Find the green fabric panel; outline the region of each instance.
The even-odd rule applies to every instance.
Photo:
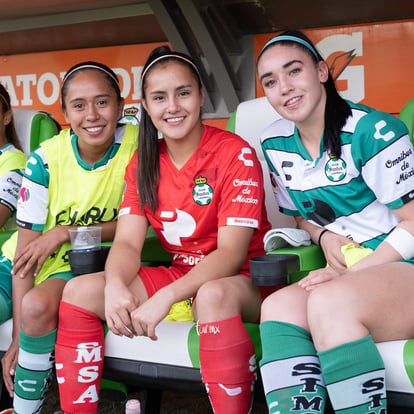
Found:
[[[43,354],[48,353],[53,351],[55,346],[57,335],[57,329],[54,330],[44,335],[35,337],[24,334],[20,327],[19,342],[19,346],[24,350],[29,353],[38,354]]]
[[[363,373],[373,371],[384,368],[384,364],[381,356],[377,348],[370,335],[358,340],[340,345],[331,349],[324,351],[318,353],[323,371],[326,384],[336,383],[345,379],[354,377]]]
[[[403,353],[404,366],[407,374],[410,380],[412,385],[414,386],[414,339],[409,339],[404,346]]]
[[[290,358],[303,355],[316,355],[316,351],[309,333],[304,329],[296,325],[288,323],[276,321],[267,321],[260,324],[261,335],[264,349],[264,357],[261,362],[261,365],[272,361]]]
[[[52,137],[58,133],[58,128],[51,118],[47,115],[42,113],[38,113],[33,117],[32,122],[30,134],[30,150],[32,151],[38,147],[40,143]]]
[[[326,265],[326,260],[323,253],[322,249],[318,246],[314,244],[309,245],[311,246],[288,247],[284,247],[280,249],[267,253],[270,254],[294,254],[299,256],[300,262],[300,271],[291,273],[289,276],[289,284],[295,283],[301,279],[305,276],[312,270],[325,267]]]
[[[234,133],[236,130],[236,112],[238,111],[234,111],[231,115],[226,126],[226,130]]]
[[[20,386],[15,386],[15,393],[20,397],[24,399],[31,400],[41,400],[48,388],[51,381],[53,370],[51,369],[44,371],[34,371],[23,369],[20,365],[16,365],[16,378],[20,378],[19,382]]]
[[[409,131],[409,135],[412,142],[414,143],[414,98],[411,98],[405,105],[401,111],[399,115],[399,119],[405,123]]]

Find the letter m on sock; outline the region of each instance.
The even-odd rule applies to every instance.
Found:
[[[77,358],[74,363],[85,363],[101,361],[102,359],[102,346],[99,346],[99,342],[88,342],[86,343],[82,343],[78,344],[77,349]]]
[[[323,401],[324,400],[320,397],[316,396],[311,399],[310,399],[305,396],[296,396],[291,398],[294,404],[293,403],[293,408],[290,410],[293,411],[311,410],[320,413]]]

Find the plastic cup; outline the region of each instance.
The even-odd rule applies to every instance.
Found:
[[[101,247],[101,235],[102,227],[96,226],[81,226],[73,229],[69,229],[70,238],[73,251],[90,251],[99,250]]]

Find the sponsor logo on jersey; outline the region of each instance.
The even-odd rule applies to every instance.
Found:
[[[256,228],[258,228],[258,220],[253,219],[249,218],[233,217],[228,217],[227,220],[227,225],[240,226]]]
[[[414,176],[414,169],[410,163],[411,161],[412,149],[408,149],[405,151],[401,151],[399,155],[396,158],[387,160],[385,164],[386,168],[390,169],[394,168],[399,167],[401,172],[400,172],[396,182],[397,185],[409,179]]]
[[[180,263],[189,266],[193,266],[197,265],[200,261],[204,259],[205,255],[203,254],[198,255],[182,254],[174,254],[173,259],[174,264],[176,265]]]
[[[259,182],[252,179],[253,178],[249,178],[244,180],[238,179],[233,180],[233,187],[240,187],[241,194],[239,194],[234,198],[232,200],[233,203],[238,203],[257,204],[259,199],[254,198],[251,194],[252,190],[251,187],[259,187]]]
[[[119,213],[119,217],[123,215],[127,215],[130,214],[131,208],[132,207],[126,207],[121,209],[120,209]]]
[[[160,215],[163,218],[170,219],[168,220],[162,221],[163,229],[161,232],[167,243],[176,246],[182,246],[181,238],[191,237],[196,229],[196,222],[194,218],[188,213],[184,211],[176,209],[175,213],[171,211],[162,211]]]
[[[239,203],[254,204],[258,204],[258,199],[257,199],[252,196],[247,197],[241,194],[240,194],[236,196],[238,197],[233,198],[232,201],[234,203]]]
[[[28,188],[26,187],[22,187],[20,191],[20,199],[22,202],[26,202],[30,197],[30,192]]]
[[[410,156],[412,153],[412,149],[408,148],[407,151],[401,151],[399,155],[396,158],[387,160],[385,164],[386,168],[392,168],[396,166],[401,163],[405,164],[405,160],[410,157]]]
[[[207,205],[211,202],[213,195],[213,190],[209,184],[207,184],[207,180],[205,177],[199,176],[193,181],[195,181],[195,185],[193,188],[193,199],[196,204],[201,205]]]
[[[254,163],[252,159],[248,159],[250,158],[245,156],[251,154],[252,154],[252,149],[247,147],[243,147],[245,148],[242,148],[241,153],[238,157],[239,160],[243,162],[245,166],[249,167],[253,167],[254,165]]]
[[[375,124],[375,129],[374,138],[383,140],[387,142],[395,137],[395,133],[392,131],[383,131],[387,128],[387,124],[385,120],[381,120]]]
[[[236,178],[233,182],[234,187],[246,186],[250,186],[259,187],[259,183],[253,179],[251,178],[249,178],[245,180],[237,179]]]
[[[56,214],[55,221],[56,225],[89,225],[98,223],[102,223],[110,221],[115,221],[118,216],[118,210],[115,208],[102,208],[99,206],[91,206],[84,214],[80,216],[80,212],[76,209],[72,209],[71,207],[65,209]]]

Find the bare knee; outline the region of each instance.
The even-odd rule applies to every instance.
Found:
[[[277,291],[265,299],[262,305],[261,312],[261,321],[278,321],[290,323],[300,326],[307,329],[307,313],[306,309],[308,296],[307,292],[296,285],[293,285]]]
[[[70,280],[66,285],[63,291],[62,297],[62,301],[91,311],[96,312],[95,306],[98,301],[99,303],[99,298],[103,298],[104,294],[104,286],[105,282],[102,274],[94,274],[76,277]]]
[[[355,309],[352,303],[352,291],[342,284],[333,283],[329,283],[318,287],[310,294],[308,302],[308,320],[311,333],[317,350],[319,351],[329,349],[349,341],[348,336],[359,324]]]
[[[72,304],[77,304],[77,298],[80,293],[79,288],[79,279],[76,278],[69,280],[65,287],[63,291],[62,297],[62,301]]]
[[[245,321],[256,321],[259,315],[260,309],[260,295],[256,287],[254,287],[249,279],[243,276],[235,276],[211,281],[204,283],[199,289],[196,296],[194,311],[197,318],[200,322],[211,322],[225,319],[240,314]]]
[[[289,294],[287,294],[283,291],[276,291],[276,292],[267,297],[263,302],[261,308],[261,321],[274,320],[279,320],[282,313],[286,313],[286,306],[288,302],[286,299]]]
[[[221,312],[226,300],[231,300],[230,296],[226,298],[226,290],[224,285],[217,280],[213,280],[205,283],[200,287],[197,293],[196,298],[196,307],[198,314],[199,318],[203,320],[203,322],[209,319],[212,321],[217,319],[219,312]]]
[[[35,289],[31,289],[23,298],[21,308],[21,323],[23,331],[27,334],[35,336],[40,335],[54,329],[57,325],[58,307],[58,303],[52,295],[45,295],[44,292],[39,292]],[[42,331],[46,328],[46,332]]]

